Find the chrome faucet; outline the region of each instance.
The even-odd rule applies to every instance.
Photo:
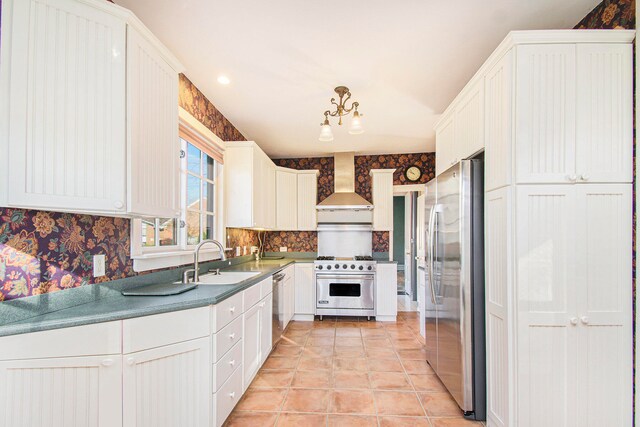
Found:
[[[199,280],[199,257],[201,247],[207,244],[213,244],[218,246],[221,255],[220,260],[224,261],[227,259],[225,254],[225,250],[222,244],[215,240],[210,239],[201,241],[197,246],[194,252],[194,264],[193,281],[197,283]],[[188,281],[188,275],[192,270],[186,270],[183,276],[183,283],[188,283],[184,281],[185,276]]]

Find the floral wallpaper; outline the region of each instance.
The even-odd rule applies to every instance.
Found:
[[[355,191],[369,201],[372,201],[370,169],[397,169],[394,175],[394,185],[414,184],[407,181],[404,175],[405,168],[413,165],[418,166],[423,173],[421,178],[417,183],[425,183],[435,177],[435,153],[413,153],[409,154],[391,154],[355,156],[355,174],[356,178]],[[334,189],[334,168],[333,157],[319,157],[317,158],[300,158],[274,159],[276,165],[300,170],[317,169],[321,172],[318,179],[318,203],[333,193]],[[317,237],[315,233],[288,231],[266,233],[265,251],[278,251],[280,246],[287,246],[289,252],[317,251]],[[389,252],[389,232],[373,232],[373,252]]]
[[[604,0],[579,22],[574,28],[579,29],[635,29],[635,0]]]

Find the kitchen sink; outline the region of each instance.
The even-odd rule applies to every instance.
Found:
[[[223,271],[218,274],[212,273],[200,275],[198,285],[233,285],[261,274],[260,272],[225,272]]]

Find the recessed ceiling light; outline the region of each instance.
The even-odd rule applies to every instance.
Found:
[[[227,85],[230,83],[230,79],[226,76],[224,75],[220,75],[217,79],[218,83],[222,84],[223,85]]]

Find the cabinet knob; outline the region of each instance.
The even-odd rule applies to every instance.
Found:
[[[230,340],[234,340],[235,338],[235,333],[231,333],[229,336]]]
[[[586,316],[582,316],[581,319],[580,319],[583,324],[588,324],[589,322],[589,318]]]
[[[232,366],[235,366],[235,360],[231,360],[230,362],[229,360],[229,364]]]
[[[581,175],[580,179],[583,181],[587,181],[591,178],[590,177],[588,174],[585,174]]]
[[[265,302],[261,302],[263,303],[260,303],[260,307],[264,307],[265,306]]]
[[[575,182],[577,180],[577,176],[574,174],[569,174],[571,175],[567,175],[567,179],[572,182]]]
[[[114,204],[115,208],[120,209],[122,209],[124,207],[124,203],[122,201],[118,200],[114,202]]]
[[[102,361],[101,364],[106,367],[111,366],[112,366],[114,362],[113,359],[106,359]]]
[[[135,363],[135,359],[133,357],[129,357],[127,360],[127,364],[130,365],[134,365]]]
[[[233,399],[235,398],[235,392],[230,392],[229,395],[230,398]]]
[[[570,323],[573,325],[577,325],[578,323],[578,318],[574,317],[570,318]]]
[[[229,310],[232,315],[235,311],[235,307],[231,307]]]

